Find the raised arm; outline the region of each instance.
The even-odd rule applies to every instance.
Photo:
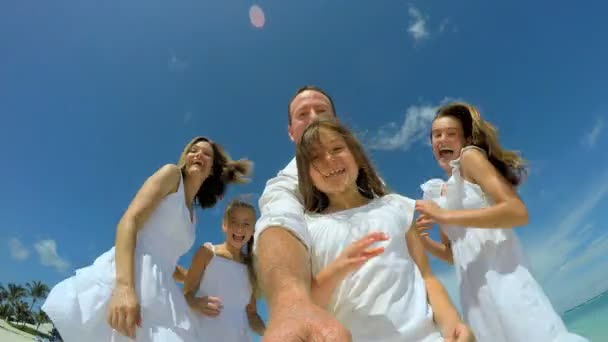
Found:
[[[436,220],[440,223],[459,226],[465,226],[483,228],[508,228],[526,225],[528,221],[528,213],[525,205],[512,186],[496,169],[489,161],[484,153],[476,149],[464,150],[461,156],[461,168],[464,177],[474,183],[479,185],[485,194],[493,200],[494,204],[485,208],[461,210],[437,210]]]
[[[297,187],[297,172],[294,160],[290,165],[292,172],[282,172],[268,182],[259,202],[261,216],[256,225],[255,252],[257,260],[257,272],[260,285],[267,299],[270,315],[263,342],[284,342],[307,341],[312,338],[319,342],[330,341],[341,342],[350,340],[348,332],[340,324],[312,302],[311,295],[311,266],[308,248],[310,240],[305,221],[303,207],[299,199]]]
[[[388,236],[381,232],[371,232],[361,239],[352,243],[333,261],[318,273],[314,276],[312,284],[312,296],[314,303],[322,307],[326,308],[335,290],[344,278],[352,272],[357,270],[370,259],[383,253],[384,247],[368,248],[374,243],[387,240]]]
[[[135,335],[135,326],[140,323],[139,307],[135,293],[134,264],[134,257],[138,232],[144,225],[148,218],[165,196],[177,190],[181,177],[181,170],[176,165],[165,165],[147,179],[134,198],[118,223],[115,244],[116,283],[108,314],[108,322],[115,329],[125,335],[131,337]]]
[[[409,253],[420,271],[426,287],[428,300],[434,312],[434,319],[443,332],[444,340],[449,338],[455,341],[472,341],[474,340],[470,332],[464,325],[457,311],[451,302],[447,292],[439,280],[433,274],[418,233],[413,223],[406,235],[406,241]]]

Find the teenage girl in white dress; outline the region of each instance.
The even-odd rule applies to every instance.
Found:
[[[523,161],[516,152],[504,150],[499,144],[496,129],[489,123],[483,120],[475,108],[466,103],[451,103],[439,109],[432,125],[431,136],[433,154],[448,176],[448,180],[433,179],[422,185],[425,200],[417,202],[416,210],[421,214],[417,220],[417,227],[422,233],[424,246],[433,255],[454,265],[459,284],[461,305],[465,319],[480,342],[575,341],[586,341],[580,337],[569,333],[540,286],[531,274],[521,246],[512,228],[528,223],[527,209],[515,190],[525,173]],[[436,223],[440,226],[441,242],[433,241],[425,232]]]

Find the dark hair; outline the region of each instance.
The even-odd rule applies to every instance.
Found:
[[[213,163],[210,175],[205,179],[195,197],[195,203],[204,208],[209,208],[214,206],[218,200],[222,199],[228,184],[233,183],[242,184],[250,181],[246,177],[250,174],[252,167],[252,163],[247,160],[232,160],[220,145],[205,137],[200,136],[192,139],[186,146],[179,160],[178,165],[181,169],[185,178],[185,164],[187,154],[195,144],[202,141],[207,142],[212,146],[213,152]]]
[[[305,209],[311,212],[321,213],[329,206],[329,200],[327,195],[319,190],[315,187],[310,174],[310,166],[312,162],[312,153],[314,149],[319,142],[321,129],[325,129],[330,130],[342,136],[348,148],[353,155],[356,162],[359,168],[358,176],[356,181],[358,190],[362,196],[370,199],[383,196],[387,193],[387,189],[381,180],[359,141],[355,137],[352,132],[335,120],[323,119],[314,122],[306,128],[296,149],[296,157],[298,172],[298,182],[299,190],[303,197]]]
[[[483,149],[487,154],[489,161],[506,180],[515,187],[521,184],[527,173],[524,159],[515,151],[507,150],[503,149],[499,143],[497,129],[490,123],[482,119],[477,109],[469,104],[461,102],[453,102],[439,108],[433,121],[439,118],[448,116],[457,119],[461,123],[465,139],[472,145]]]
[[[310,85],[306,85],[302,87],[298,89],[297,89],[295,93],[288,103],[288,122],[290,126],[292,122],[291,113],[291,105],[295,98],[301,93],[305,91],[314,91],[319,93],[325,96],[329,101],[334,116],[338,116],[337,115],[334,103],[332,99],[328,93],[322,89],[316,86]]]
[[[241,257],[242,261],[246,264],[248,270],[248,274],[253,293],[258,297],[259,293],[260,293],[254,266],[254,257],[253,252],[254,238],[252,235],[246,246],[246,250],[241,252]],[[224,220],[226,221],[233,210],[239,208],[244,208],[252,211],[255,218],[256,214],[255,207],[249,203],[243,200],[239,199],[233,199],[227,206],[224,212]]]

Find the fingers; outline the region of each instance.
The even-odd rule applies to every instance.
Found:
[[[388,240],[388,235],[383,232],[374,232],[366,235],[362,238],[353,243],[350,248],[350,253],[360,253],[373,244],[377,242],[382,241]]]
[[[140,311],[138,307],[133,307],[135,308],[130,308],[127,310],[127,314],[125,318],[126,327],[125,325],[125,327],[127,334],[128,337],[135,338],[137,325],[138,321],[140,321]]]

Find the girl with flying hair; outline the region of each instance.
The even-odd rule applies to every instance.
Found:
[[[87,341],[104,341],[187,342],[200,340],[193,326],[193,315],[173,277],[178,259],[191,248],[195,240],[195,206],[210,208],[222,197],[229,183],[244,183],[250,171],[250,162],[244,160],[232,161],[220,145],[204,137],[196,137],[186,145],[177,165],[169,164],[162,167],[147,179],[134,198],[118,223],[115,246],[96,259],[92,265],[77,270],[75,275],[62,281],[53,288],[42,307],[66,342]]]
[[[425,252],[413,223],[415,201],[396,194],[388,194],[386,188],[359,143],[349,130],[334,120],[321,120],[313,123],[306,129],[297,147],[296,157],[299,179],[299,190],[303,197],[308,234],[313,278],[311,296],[314,302],[334,315],[351,333],[353,342],[400,342],[407,341],[430,342],[440,341],[463,342],[474,341],[469,328],[463,324],[442,285],[432,273]]]
[[[449,103],[439,109],[433,121],[430,135],[433,153],[439,165],[447,174],[449,180],[432,179],[421,185],[424,200],[417,202],[416,209],[420,214],[416,221],[424,246],[431,254],[444,261],[454,265],[459,286],[461,304],[465,320],[472,328],[479,342],[576,341],[586,341],[581,337],[568,333],[564,324],[530,271],[521,246],[512,228],[528,224],[527,208],[516,192],[526,173],[524,161],[516,152],[503,149],[499,143],[496,128],[482,118],[477,110],[467,103]],[[432,240],[426,231],[432,228],[433,224],[439,224],[441,242]]]
[[[200,247],[193,257],[190,268],[186,273],[186,279],[184,283],[184,294],[187,302],[194,311],[200,314],[197,320],[198,327],[202,341],[247,342],[251,341],[250,329],[260,335],[264,334],[265,326],[263,321],[257,313],[256,302],[259,290],[253,264],[253,256],[252,252],[254,227],[256,220],[256,211],[252,205],[242,200],[236,199],[228,204],[224,213],[222,229],[226,237],[224,242],[218,245],[207,243]]]

